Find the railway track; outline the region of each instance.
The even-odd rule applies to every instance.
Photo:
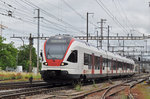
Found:
[[[141,83],[146,80],[148,79],[141,79],[137,81],[137,82],[130,85],[128,97],[130,98],[128,99],[135,99],[133,93],[132,92],[132,88],[136,86],[137,84]]]
[[[121,83],[122,84],[118,84],[114,86],[112,86],[105,91],[102,96],[101,99],[110,99],[112,95],[113,96],[116,95],[120,92],[126,89],[128,86],[125,85],[129,85],[130,82],[130,86],[128,90],[129,90],[128,93],[129,91],[128,98],[130,99],[134,99],[134,97],[131,91],[132,88],[138,84],[146,80],[147,78],[148,77],[144,78],[143,77],[139,79],[138,77],[138,79],[125,82]]]
[[[99,97],[97,98],[102,99],[111,99],[111,96],[117,95],[118,93],[124,90],[128,87],[129,87],[129,96],[128,94],[129,99],[134,99],[134,97],[131,90],[135,85],[144,81],[147,79],[148,79],[149,76],[145,76],[139,77],[135,76],[138,78],[131,78],[129,81],[129,79],[126,81],[122,81],[124,82],[117,83],[113,85],[108,86],[104,88],[99,88],[99,89],[88,92],[82,93],[81,94],[74,97],[73,99],[82,99],[88,97],[88,96],[96,94],[96,93],[100,95],[98,95]]]
[[[0,90],[7,90],[12,89],[23,88],[34,87],[38,86],[42,86],[48,83],[44,82],[45,81],[33,81],[32,83],[28,82],[21,82],[7,83],[0,83]]]
[[[49,84],[48,86],[47,84],[44,86],[40,86],[28,88],[25,88],[17,89],[0,91],[0,99],[15,99],[21,97],[32,96],[33,95],[40,94],[44,93],[44,94],[60,90],[66,89],[66,90],[72,87],[67,85],[69,84],[64,84],[60,85],[62,84],[57,85],[59,84],[55,85]]]
[[[15,85],[19,85],[23,84],[21,85],[26,84],[31,84],[29,81],[21,81],[19,82],[10,82],[4,83],[0,83],[0,86],[4,86]],[[39,80],[41,81],[32,81],[32,84],[39,83],[43,83],[45,81]]]
[[[71,97],[73,99],[82,99],[92,94],[101,92],[101,96],[103,96],[104,97],[100,99],[105,99],[112,96],[113,95],[115,95],[126,88],[128,86],[132,87],[129,89],[131,89],[135,86],[132,84],[139,83],[137,82],[141,81],[136,79],[143,79],[145,80],[147,76],[141,76],[143,77],[136,76],[133,78],[127,79],[125,82],[125,79],[119,81],[117,80],[113,80],[112,83],[110,83],[110,85],[103,87],[99,87],[93,90],[88,91],[84,91],[72,93],[67,93],[67,91],[72,90],[74,90],[73,87],[66,83],[62,84],[61,83],[53,85],[54,84],[47,84],[44,82],[36,82],[32,84],[30,84],[34,86],[26,87],[17,88],[19,86],[21,86],[17,83],[14,83],[14,85],[19,85],[16,87],[17,89],[5,90],[1,90],[0,93],[0,99],[14,99],[22,97],[26,97],[35,96],[39,94],[44,94],[44,95],[48,94],[46,98],[55,98],[57,97],[59,99],[63,97],[64,98],[65,96],[65,99],[69,97],[69,98]],[[114,89],[116,88],[120,90],[113,91],[109,91]],[[129,96],[133,96],[132,93],[132,91],[131,90],[129,95]],[[28,82],[24,84],[30,85],[29,82]],[[0,85],[6,87],[6,85],[4,84]],[[106,82],[103,82],[104,85]],[[84,85],[87,86],[88,86],[88,84]],[[110,82],[110,81],[107,82],[107,83]],[[32,98],[35,99],[37,98]],[[28,99],[30,99],[29,97]],[[144,80],[141,80],[142,81]]]

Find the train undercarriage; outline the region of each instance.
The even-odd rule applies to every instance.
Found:
[[[43,80],[49,83],[64,82],[72,82],[70,83],[75,82],[82,82],[97,80],[109,79],[114,78],[129,77],[133,75],[134,74],[122,75],[112,75],[114,76],[110,75],[106,75],[108,74],[102,75],[92,75],[94,76],[90,75],[85,75],[73,74],[75,75],[68,74],[68,73],[67,71],[53,70],[44,70],[46,71],[42,71],[40,72]],[[92,77],[89,77],[90,76]]]

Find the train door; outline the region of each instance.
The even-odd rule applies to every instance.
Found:
[[[86,51],[82,51],[83,53],[82,54],[83,60],[81,61],[83,61],[82,65],[83,63],[83,74],[90,74],[91,73],[90,69],[91,65],[91,55],[87,53],[84,52]]]
[[[107,74],[107,58],[104,58],[102,59],[103,63],[102,72],[103,74]]]
[[[78,58],[79,53],[78,55],[78,50],[72,50],[70,54],[67,59],[68,62],[70,66],[67,68],[76,69],[78,68],[79,56]]]
[[[84,68],[84,54],[82,50],[78,50],[78,62],[77,66],[78,64],[78,69],[80,72],[81,74]]]

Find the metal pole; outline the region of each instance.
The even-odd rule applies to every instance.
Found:
[[[88,41],[88,15],[89,13],[87,11],[87,43]]]
[[[147,40],[145,40],[146,44],[146,54],[147,52]]]
[[[124,39],[123,41],[123,57],[124,55]]]
[[[32,72],[32,50],[33,38],[32,39],[31,35],[30,33],[29,42],[29,51],[30,49],[29,57],[30,61],[29,68],[29,72]]]
[[[2,38],[2,31],[3,27],[2,24],[2,20],[0,26],[1,26],[0,29],[1,29],[0,34]]]
[[[98,38],[97,40],[97,49],[98,47]],[[97,39],[98,37],[98,30],[97,32]]]
[[[101,37],[100,44],[102,50],[102,46],[103,34],[103,27],[104,29],[103,25],[105,21],[108,21],[105,19],[101,19],[101,23],[100,21],[101,25],[100,27],[101,31]]]
[[[36,9],[38,10],[38,18],[37,16],[38,20],[37,33],[38,33],[37,46],[37,74],[39,71],[39,42],[40,30],[40,9]]]
[[[109,30],[110,26],[108,24],[108,40],[107,49],[109,52],[109,33],[110,31]]]
[[[101,42],[100,40],[101,44],[101,46],[100,44],[101,48],[102,50],[102,45],[103,33],[103,19],[101,19]]]
[[[89,18],[88,20],[89,17],[89,14],[95,14],[93,13],[88,13],[87,11],[87,37],[86,38],[88,43],[88,37],[89,35],[88,31],[88,27],[89,23],[88,25]]]

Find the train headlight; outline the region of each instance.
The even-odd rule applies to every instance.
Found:
[[[48,64],[49,63],[45,62],[42,64],[48,66]]]
[[[64,63],[61,63],[62,66],[64,66]]]
[[[61,65],[62,66],[68,65],[68,63],[62,62]]]

